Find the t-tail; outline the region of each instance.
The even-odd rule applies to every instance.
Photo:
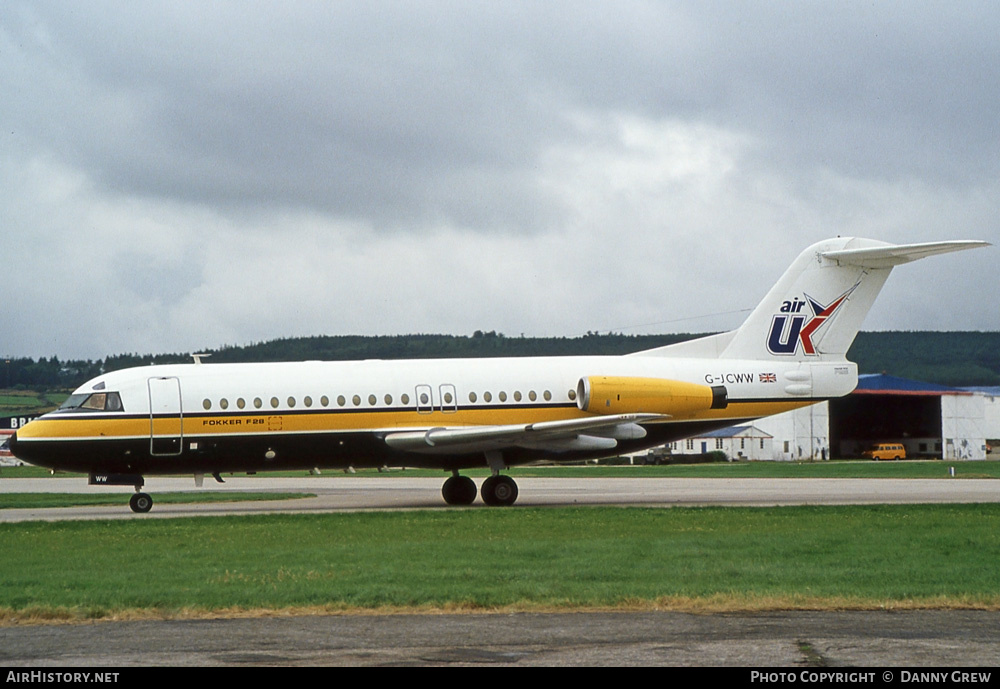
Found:
[[[801,253],[738,330],[644,352],[641,355],[697,357],[750,360],[823,361],[842,361],[893,267],[936,254],[988,246],[985,241],[963,240],[897,245],[864,238],[833,238],[814,244]]]

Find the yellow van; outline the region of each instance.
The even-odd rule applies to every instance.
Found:
[[[877,443],[867,450],[863,452],[863,457],[875,460],[899,460],[907,458],[905,448],[902,444],[896,443]]]

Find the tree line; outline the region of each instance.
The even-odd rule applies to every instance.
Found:
[[[210,363],[323,360],[592,355],[619,355],[655,348],[698,337],[703,334],[636,335],[588,333],[584,336],[569,338],[510,337],[494,331],[477,331],[470,336],[423,334],[387,336],[321,336],[280,339],[246,345],[229,345],[204,352],[212,355]],[[860,332],[847,356],[857,363],[861,373],[882,373],[951,386],[1000,385],[1000,332],[901,332]],[[99,374],[129,367],[193,361],[189,353],[163,354],[116,354],[101,360],[61,360],[55,356],[45,358],[5,357],[0,385],[8,389],[31,389],[74,388]]]

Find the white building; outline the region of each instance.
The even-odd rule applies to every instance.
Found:
[[[830,423],[830,407],[828,401],[756,420],[757,427],[773,436],[773,455],[766,458],[782,461],[811,460],[825,460],[830,458],[830,439],[829,435]]]
[[[724,452],[729,459],[756,460],[774,458],[773,437],[754,426],[738,426],[717,430],[698,437],[673,442],[668,445],[672,455],[684,455],[703,454],[715,451]]]
[[[1000,414],[1000,385],[991,387],[965,388],[979,398],[983,407],[983,432],[988,444],[991,448],[994,458],[1000,451]]]

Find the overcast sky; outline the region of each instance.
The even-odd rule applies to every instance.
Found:
[[[991,2],[414,2],[95,2],[5,0],[0,6],[0,231],[3,262],[0,355],[102,358],[107,354],[188,351],[301,335],[502,332],[510,336],[577,336],[592,330],[634,333],[719,331],[736,327],[801,249],[830,235],[863,236],[897,243],[955,239],[1000,239],[1000,3]],[[1000,247],[935,257],[895,270],[864,329],[1000,330]]]

